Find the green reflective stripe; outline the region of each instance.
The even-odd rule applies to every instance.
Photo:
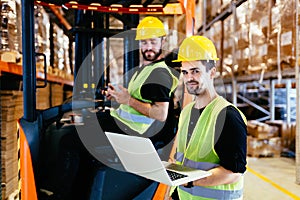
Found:
[[[124,119],[131,121],[138,122],[136,123],[141,123],[149,125],[151,125],[155,120],[151,118],[147,117],[143,115],[138,115],[130,113],[120,109],[117,109],[116,111],[118,115]]]
[[[179,186],[180,189],[194,196],[205,197],[203,198],[221,199],[237,199],[241,198],[243,194],[243,190],[242,189],[238,190],[219,190],[211,188],[195,186],[191,188],[187,188],[183,186]]]

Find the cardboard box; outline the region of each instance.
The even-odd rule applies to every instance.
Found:
[[[267,139],[261,139],[255,138],[251,136],[248,136],[247,139],[247,155],[255,157],[279,157],[281,153],[282,149],[281,143],[281,139],[279,137],[275,137]]]
[[[271,138],[279,136],[278,135],[278,127],[269,125],[265,123],[259,122],[255,120],[249,120],[247,126],[247,130],[249,135],[255,138],[260,139],[267,139]]]

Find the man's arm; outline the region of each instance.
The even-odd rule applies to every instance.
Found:
[[[128,90],[120,85],[118,85],[119,89],[119,91],[115,90],[116,89],[110,88],[108,90],[108,94],[115,99],[118,103],[123,104],[129,105],[142,114],[148,117],[161,121],[165,121],[167,118],[168,112],[169,102],[155,102],[152,104],[140,101],[134,98],[129,94]]]
[[[136,110],[144,115],[149,117],[163,122],[164,121],[167,119],[168,112],[169,102],[154,102],[153,104],[147,103],[145,103],[133,98],[134,97],[130,97],[130,99],[128,105],[132,107]]]

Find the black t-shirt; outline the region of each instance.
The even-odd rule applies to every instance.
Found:
[[[173,82],[173,80],[168,70],[164,68],[160,68],[158,67],[151,72],[149,76],[145,81],[141,89],[141,96],[145,99],[150,100],[153,102],[169,102],[168,114],[167,118],[165,122],[161,122],[157,120],[153,123],[146,133],[142,135],[150,138],[156,148],[161,148],[168,144],[175,136],[175,131],[174,129],[176,126],[173,97],[174,97],[173,92],[170,96],[170,92]],[[138,74],[142,69],[143,71],[143,67],[138,70]],[[160,60],[155,62],[160,62],[164,60]]]
[[[141,94],[144,99],[150,100],[154,102],[169,102],[170,100],[170,95],[169,97],[170,90],[172,86],[173,81],[172,78],[169,73],[165,68],[156,68],[151,72],[149,76],[145,81],[141,89]],[[154,63],[162,62],[165,60],[161,59],[150,64],[151,65]],[[138,73],[144,69],[147,65],[138,69]]]
[[[244,173],[246,170],[246,152],[247,146],[246,142],[247,132],[247,128],[238,110],[237,110],[232,106],[228,106],[221,111],[218,116],[215,129],[215,144],[214,148],[220,160],[220,165],[226,169],[230,170],[235,173]],[[193,108],[192,110],[190,122],[189,127],[189,132],[190,134],[195,127],[196,123],[204,109],[199,109]],[[188,141],[190,136],[188,133]]]

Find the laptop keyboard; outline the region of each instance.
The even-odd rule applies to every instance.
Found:
[[[187,177],[187,175],[181,174],[173,171],[167,170],[166,170],[169,176],[172,181],[182,178]]]

